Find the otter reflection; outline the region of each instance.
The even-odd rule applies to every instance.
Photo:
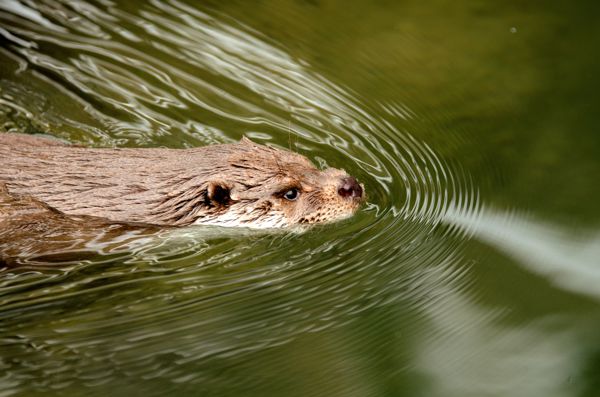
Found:
[[[90,216],[69,216],[30,196],[21,196],[9,193],[4,185],[0,184],[0,266],[14,266],[26,263],[36,264],[80,260],[98,255],[99,251],[110,251],[126,249],[130,241],[138,239],[143,236],[150,236],[157,233],[160,229],[149,225],[130,224],[109,222],[104,219]]]

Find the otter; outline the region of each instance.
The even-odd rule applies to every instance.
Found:
[[[8,192],[6,187],[0,183],[0,268],[17,266],[28,263],[44,264],[92,258],[103,252],[127,251],[130,243],[132,244],[140,238],[156,235],[163,229],[153,226],[113,222],[98,217],[67,215],[30,196],[23,196]]]
[[[60,214],[67,217],[92,217],[106,223],[133,224],[166,227],[178,227],[198,224],[258,228],[279,228],[336,221],[353,215],[364,200],[364,188],[356,179],[342,170],[331,168],[319,171],[306,157],[299,154],[255,143],[245,137],[238,143],[214,145],[188,149],[144,148],[89,148],[71,145],[47,138],[20,134],[0,133],[0,186],[4,185],[5,193],[19,198],[28,197],[35,201],[37,207],[44,206],[43,214]]]

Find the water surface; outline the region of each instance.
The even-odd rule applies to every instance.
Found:
[[[596,51],[598,5],[594,2],[497,3],[292,1],[234,2],[29,1],[0,1],[0,128],[6,131],[46,134],[89,146],[164,147],[180,148],[235,141],[246,135],[258,142],[298,151],[322,167],[344,168],[366,185],[369,201],[354,218],[299,234],[201,228],[147,235],[127,235],[109,244],[94,240],[87,251],[46,258],[24,257],[22,266],[0,271],[0,396],[72,395],[277,396],[594,396],[600,394],[600,213],[599,209],[600,139],[596,114],[600,84]]]

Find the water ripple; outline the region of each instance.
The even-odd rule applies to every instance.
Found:
[[[173,383],[201,384],[216,378],[202,363],[243,357],[287,343],[306,333],[317,333],[346,324],[358,315],[383,306],[402,304],[406,311],[427,312],[427,308],[445,297],[442,291],[465,289],[467,267],[460,259],[461,248],[470,231],[443,223],[447,212],[472,216],[480,211],[480,197],[468,174],[457,164],[448,163],[429,146],[412,135],[405,121],[417,117],[406,103],[380,103],[377,112],[371,112],[358,94],[331,82],[248,27],[198,11],[178,1],[153,1],[137,10],[119,9],[107,2],[92,4],[78,2],[22,4],[14,1],[4,3],[0,17],[4,50],[27,66],[28,72],[64,94],[63,101],[76,104],[86,112],[47,129],[72,141],[141,146],[165,145],[182,147],[238,140],[244,132],[258,141],[285,147],[289,144],[322,166],[344,167],[365,183],[370,201],[358,216],[340,224],[320,227],[301,235],[291,232],[272,234],[214,229],[191,229],[183,232],[150,234],[120,241],[91,240],[86,249],[94,254],[86,261],[56,260],[51,267],[34,258],[26,265],[0,272],[1,335],[7,356],[15,359],[2,364],[10,377],[0,381],[16,390],[35,377],[35,390],[69,389],[76,380],[92,388],[124,378],[168,379]],[[46,114],[28,114],[26,100],[17,97],[10,109],[16,119],[43,120]]]

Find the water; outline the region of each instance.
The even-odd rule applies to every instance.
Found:
[[[51,258],[24,257],[24,265],[0,272],[0,396],[75,395],[438,396],[600,396],[600,218],[599,203],[600,139],[596,114],[600,84],[596,46],[598,5],[594,2],[496,3],[291,1],[237,2],[98,2],[4,0],[0,2],[0,125],[3,130],[46,134],[90,146],[187,147],[239,140],[244,134],[261,143],[293,148],[321,166],[344,168],[366,185],[369,201],[353,219],[303,233],[266,233],[208,228],[123,236],[118,242],[92,239],[86,252],[61,252]]]

